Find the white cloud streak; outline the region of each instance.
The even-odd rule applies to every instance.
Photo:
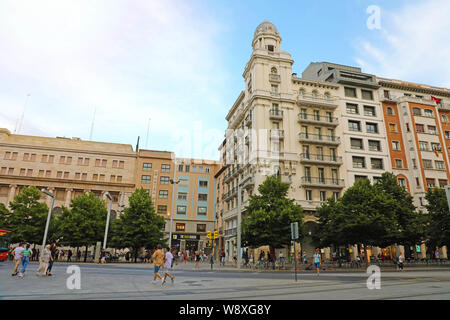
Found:
[[[446,87],[450,88],[450,2],[446,0],[431,0],[427,1],[408,1],[405,6],[395,11],[381,10],[381,31],[374,30],[368,35],[374,35],[375,40],[358,40],[355,46],[359,52],[355,59],[365,72],[371,73],[384,77],[389,77],[409,81]]]
[[[222,100],[220,88],[224,85],[228,76],[222,64],[217,44],[222,27],[220,23],[192,3],[181,1],[140,0],[131,2],[96,0],[61,1],[55,0],[24,1],[2,1],[0,5],[0,127],[6,127],[12,131],[22,112],[26,94],[31,93],[21,133],[52,136],[77,136],[88,140],[94,107],[97,109],[93,140],[134,144],[139,134],[142,142],[146,138],[148,119],[151,118],[150,127],[149,147],[171,150],[176,143],[173,136],[180,128],[193,135],[195,121],[201,120],[205,130],[223,129],[213,122],[208,122],[207,110],[224,110],[228,107],[217,104]],[[185,149],[183,157],[201,157],[205,154],[212,155],[210,151],[199,154]],[[218,137],[214,154],[218,146],[221,142]]]

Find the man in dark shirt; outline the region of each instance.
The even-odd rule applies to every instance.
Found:
[[[51,252],[50,257],[49,264],[47,270],[47,274],[48,276],[52,276],[51,271],[52,267],[56,257],[57,252],[57,248],[55,243],[54,242],[51,246],[50,251]]]

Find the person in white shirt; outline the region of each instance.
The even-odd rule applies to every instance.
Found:
[[[163,281],[161,285],[164,285],[166,281],[167,276],[171,278],[172,284],[174,281],[174,276],[169,273],[169,270],[172,266],[173,256],[169,248],[165,248],[165,262],[164,264],[165,272]]]
[[[22,251],[26,249],[24,248],[25,244],[24,243],[20,243],[19,247],[15,248],[13,252],[14,254],[14,269],[12,273],[12,276],[16,276],[18,273],[18,269],[21,263],[22,259]]]
[[[400,270],[403,270],[403,257],[401,253],[400,253],[398,257],[398,265]]]
[[[47,274],[47,270],[49,263],[51,253],[50,250],[50,245],[47,245],[43,251],[41,252],[40,259],[40,263],[37,271],[36,272],[36,276],[39,276],[42,272],[42,276],[46,276]]]

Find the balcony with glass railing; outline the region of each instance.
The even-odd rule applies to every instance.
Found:
[[[322,116],[304,113],[299,113],[298,116],[298,122],[301,123],[319,124],[328,126],[332,126],[334,127],[338,125],[339,124],[338,119],[339,118],[328,116]]]
[[[306,106],[323,108],[332,110],[337,108],[339,98],[335,96],[321,95],[310,94],[302,93],[304,94],[299,94],[297,98],[297,104],[300,106]]]
[[[339,145],[340,143],[340,138],[335,136],[327,135],[314,134],[304,133],[300,133],[299,136],[299,141],[302,142],[307,142],[320,144],[335,145]]]
[[[270,119],[277,120],[282,120],[283,118],[283,111],[278,109],[270,109],[269,111]]]
[[[341,165],[343,162],[342,157],[335,156],[329,155],[317,154],[303,153],[301,154],[300,155],[300,162],[305,163],[330,164],[328,165]]]
[[[344,186],[344,180],[342,179],[333,178],[329,179],[330,178],[316,177],[305,176],[301,178],[301,185],[303,186],[314,187],[318,187],[339,188],[343,188]]]

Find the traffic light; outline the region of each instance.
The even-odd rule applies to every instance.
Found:
[[[210,239],[211,239],[211,231],[208,231],[207,234],[207,238]]]
[[[217,239],[218,237],[218,230],[215,230],[214,233],[214,239]]]

